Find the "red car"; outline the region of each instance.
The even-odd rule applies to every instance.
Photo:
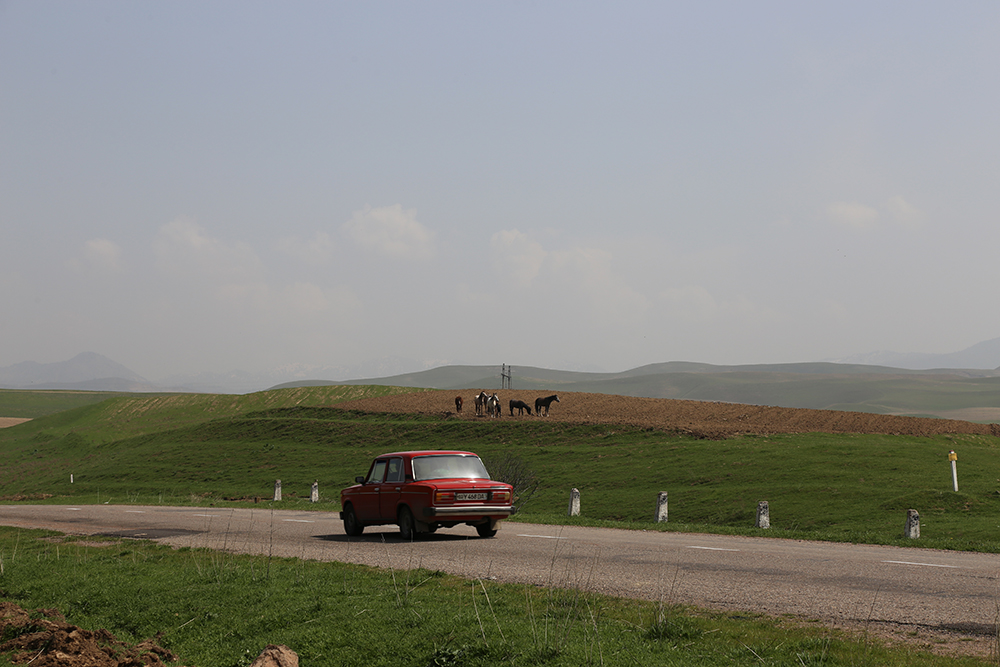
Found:
[[[413,539],[420,533],[432,533],[440,527],[448,528],[460,524],[473,525],[482,538],[496,535],[499,521],[514,513],[512,485],[491,480],[481,460],[474,453],[459,451],[410,451],[380,455],[373,461],[366,477],[357,477],[355,485],[341,491],[341,515],[347,535],[360,536],[366,526],[398,524],[402,539]]]

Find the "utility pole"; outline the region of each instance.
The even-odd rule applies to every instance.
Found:
[[[512,367],[509,367],[503,364],[501,374],[501,388],[512,389]]]

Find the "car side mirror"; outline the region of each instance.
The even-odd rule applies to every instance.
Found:
[[[355,482],[359,484],[364,484],[365,480],[365,476],[358,476],[355,478]]]

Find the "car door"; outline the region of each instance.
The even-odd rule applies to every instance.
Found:
[[[381,519],[388,521],[395,521],[398,502],[400,498],[404,481],[404,463],[401,457],[393,457],[388,460],[385,478],[379,492],[379,507]]]
[[[388,462],[388,459],[376,459],[373,463],[364,484],[359,488],[353,499],[355,513],[360,521],[377,521],[380,517],[380,492]]]

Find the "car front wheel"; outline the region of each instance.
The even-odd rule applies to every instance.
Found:
[[[359,536],[363,533],[364,527],[358,520],[351,504],[344,509],[344,527],[345,531],[348,536]]]
[[[416,539],[417,535],[415,521],[411,511],[408,507],[404,506],[400,508],[398,515],[398,521],[400,536],[403,540],[410,541]]]

